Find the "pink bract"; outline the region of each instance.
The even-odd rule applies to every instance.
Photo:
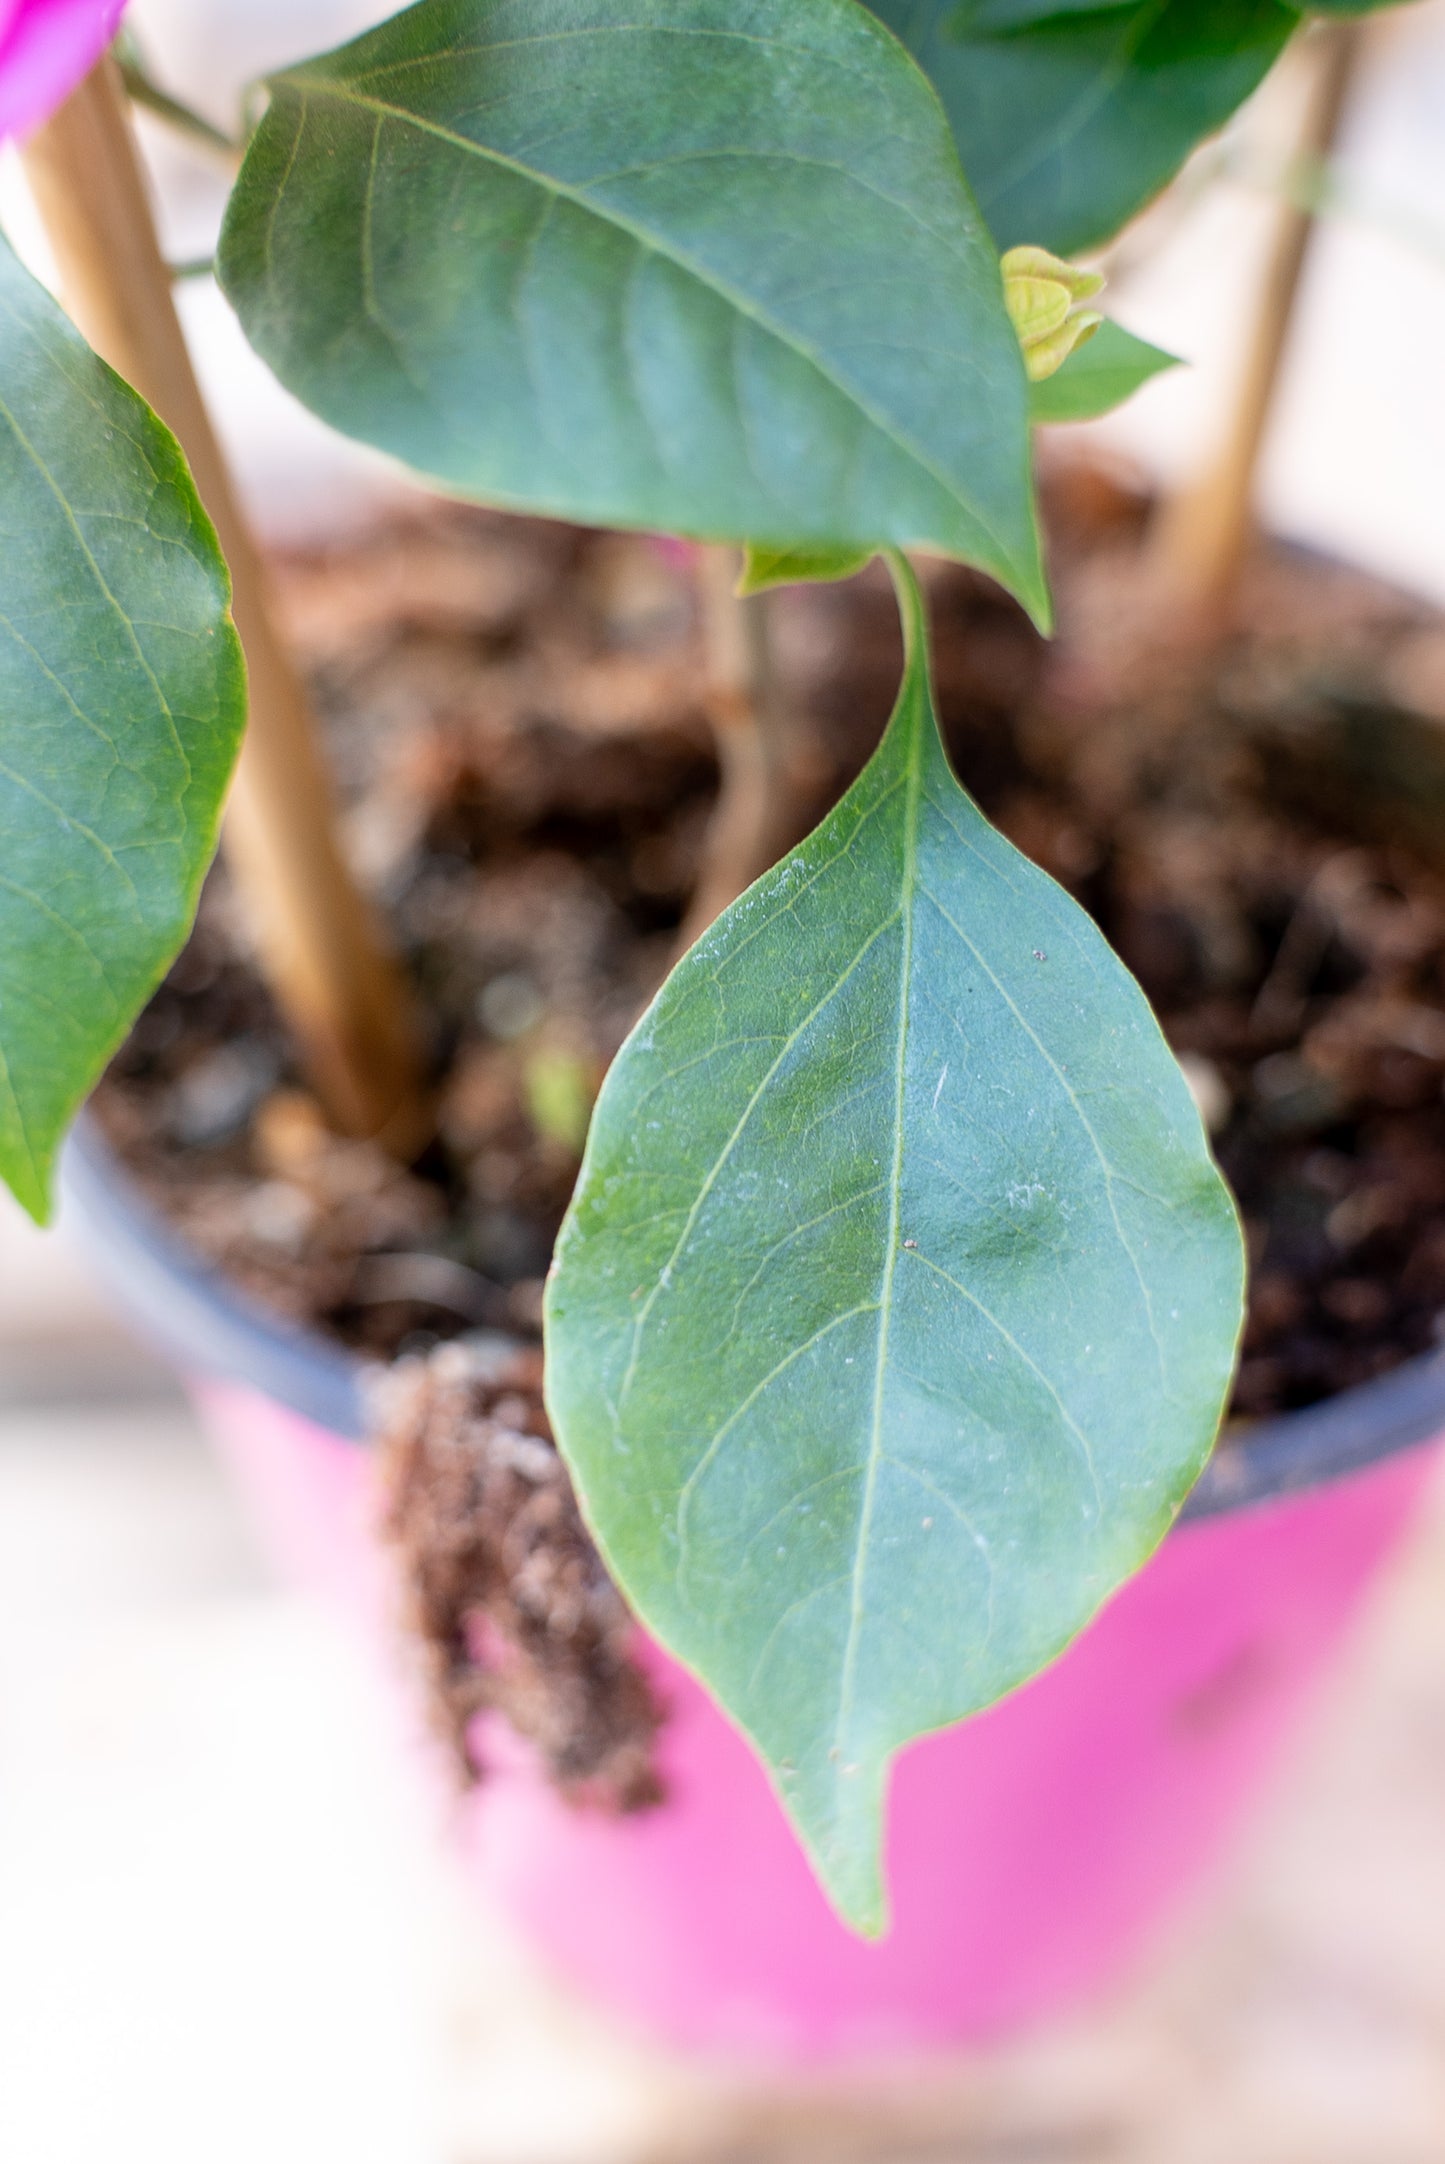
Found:
[[[126,0],[0,0],[0,138],[25,132],[46,118],[88,71],[115,34]]]

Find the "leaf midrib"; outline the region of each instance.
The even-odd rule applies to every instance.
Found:
[[[669,1285],[672,1272],[684,1252],[707,1201],[773,1079],[807,1031],[845,987],[869,953],[895,924],[899,912],[893,911],[876,926],[831,985],[788,1036],[752,1092],[720,1152],[702,1182],[668,1258],[634,1317],[631,1351],[613,1411],[614,1427],[620,1420],[639,1362],[642,1338],[658,1297]],[[888,799],[886,795],[871,810],[876,813]]]
[[[683,250],[578,188],[434,120],[330,78],[310,75],[277,78],[296,94],[303,108],[313,93],[394,121],[522,178],[536,188],[567,201],[602,224],[609,225],[682,272],[809,365],[829,387],[847,400],[884,439],[905,455],[973,521],[1011,571],[1026,578],[1027,566],[1016,566],[1013,549],[1007,547],[971,497],[964,501],[958,483],[937,467],[932,458],[832,368],[806,341],[765,314],[753,301],[711,270],[693,261]],[[295,167],[297,147],[293,142],[291,162],[277,193],[268,230],[267,255],[271,257],[276,216]]]
[[[933,725],[915,696],[911,721],[902,834],[904,865],[900,904],[902,935],[900,947],[895,1074],[893,1154],[889,1180],[889,1218],[878,1303],[877,1342],[867,1459],[850,1582],[849,1623],[840,1668],[831,1762],[841,1765],[844,1736],[851,1718],[858,1651],[865,1619],[864,1590],[879,1467],[883,1457],[883,1406],[895,1279],[899,1250],[904,1143],[904,1108],[916,893],[918,884],[918,834],[924,763],[919,730]]]

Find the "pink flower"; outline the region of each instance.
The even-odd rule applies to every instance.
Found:
[[[49,115],[86,73],[114,36],[126,0],[0,0],[0,137],[27,131]]]

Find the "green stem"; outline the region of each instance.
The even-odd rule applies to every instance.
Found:
[[[240,142],[154,82],[138,55],[134,40],[127,38],[116,50],[123,86],[132,102],[150,113],[174,130],[232,163],[240,158],[243,146]]]
[[[735,549],[709,544],[697,552],[697,581],[708,708],[720,770],[720,791],[704,844],[698,883],[679,937],[679,953],[691,945],[724,909],[772,865],[796,837],[795,790],[788,752],[788,722],[775,681],[763,595],[740,599],[737,590],[738,561]]]

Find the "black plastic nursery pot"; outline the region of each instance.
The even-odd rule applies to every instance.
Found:
[[[669,1711],[661,1746],[667,1801],[641,1816],[615,1819],[564,1805],[521,1751],[495,1745],[468,1842],[483,1884],[566,1978],[660,2037],[688,2047],[755,2051],[786,2058],[940,2046],[1009,2028],[1086,1997],[1124,1966],[1220,1856],[1287,1739],[1297,1714],[1409,1523],[1445,1435],[1445,1356],[1430,1356],[1313,1408],[1256,1424],[1216,1454],[1165,1546],[1052,1669],[987,1714],[914,1746],[898,1763],[890,1807],[891,1932],[872,1946],[852,1938],[827,1909],[752,1752],[692,1678],[645,1638],[638,1649]],[[121,1307],[182,1373],[285,1564],[361,1612],[374,1614],[381,1594],[368,1483],[363,1363],[332,1344],[266,1314],[198,1260],[151,1212],[91,1121],[83,1123],[64,1160],[64,1208]]]

